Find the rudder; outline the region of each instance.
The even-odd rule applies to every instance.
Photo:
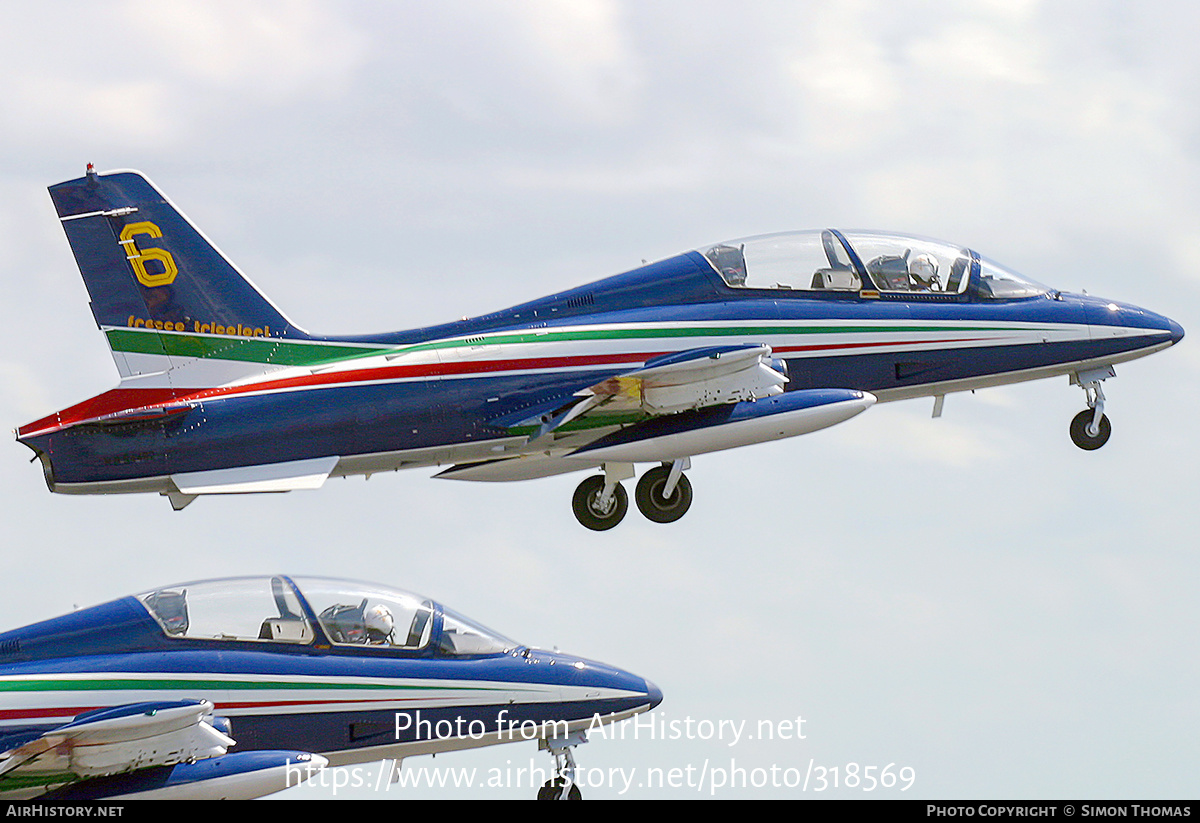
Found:
[[[50,193],[91,298],[91,309],[98,325],[105,333],[122,378],[169,368],[172,354],[189,358],[222,357],[232,344],[251,342],[246,338],[307,338],[143,175],[132,170],[96,174],[90,167],[86,176],[49,187]]]

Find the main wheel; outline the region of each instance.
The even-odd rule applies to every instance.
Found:
[[[690,482],[682,473],[670,497],[664,497],[663,492],[670,474],[670,466],[658,466],[643,474],[636,487],[635,496],[637,507],[645,517],[654,522],[669,523],[680,519],[688,510],[692,501],[692,490]]]
[[[537,800],[558,800],[561,793],[561,788],[565,782],[565,778],[559,777],[545,783],[538,793]],[[581,792],[577,784],[572,784],[568,792],[567,800],[582,800]]]
[[[1095,413],[1090,408],[1076,415],[1073,419],[1070,426],[1070,434],[1073,441],[1079,448],[1086,450],[1095,450],[1103,446],[1109,438],[1111,433],[1111,425],[1106,415],[1101,415],[1097,434],[1093,436],[1088,432],[1088,428],[1091,424]]]
[[[577,488],[573,496],[572,504],[575,517],[586,528],[596,531],[608,530],[619,524],[626,514],[628,506],[628,497],[623,487],[619,483],[615,488],[607,507],[602,506],[600,500],[605,484],[605,477],[599,475],[586,478]]]

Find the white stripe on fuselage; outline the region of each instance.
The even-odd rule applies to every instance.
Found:
[[[626,698],[643,693],[602,687],[499,681],[370,677],[242,674],[198,672],[105,672],[97,673],[1,676],[0,681],[0,712],[37,712],[36,716],[0,719],[0,728],[67,722],[79,712],[92,708],[124,705],[138,702],[189,699],[208,699],[222,716],[294,715],[366,711],[404,711],[464,706],[519,705]],[[177,686],[142,687],[48,690],[7,690],[5,686],[36,681],[68,681],[81,685],[93,680],[100,684],[110,681],[179,681]],[[229,688],[185,682],[195,680],[211,680],[232,684]],[[285,688],[289,684],[299,684],[301,688]]]
[[[496,342],[507,337],[537,335],[535,330],[506,331],[471,337],[474,345],[455,345],[468,338],[453,338],[368,357],[355,357],[310,367],[288,367],[210,358],[125,354],[145,374],[122,381],[122,388],[171,388],[188,391],[216,388],[250,387],[260,382],[392,367],[429,367],[431,374],[359,380],[335,385],[419,382],[434,379],[470,379],[497,375],[518,376],[571,371],[600,371],[639,367],[645,358],[657,354],[726,345],[765,343],[788,359],[851,356],[869,352],[886,353],[964,349],[1002,345],[1027,345],[1091,340],[1095,336],[1087,324],[961,321],[790,321],[757,320],[737,322],[725,321],[589,325],[553,328],[542,341]],[[630,361],[600,364],[569,364],[522,369],[520,361],[630,355]],[[460,374],[433,375],[438,366],[465,366],[494,361],[507,361],[508,368]],[[792,326],[813,330],[799,333],[721,334],[732,325],[741,328]],[[1103,338],[1149,336],[1157,331],[1124,327],[1105,327]],[[570,334],[613,334],[664,331],[664,336],[562,339]],[[712,329],[712,335],[676,336],[669,333],[680,328]],[[268,392],[325,387],[321,385],[262,390]],[[896,326],[927,326],[923,331],[903,331]],[[835,329],[848,326],[874,330],[845,332]]]

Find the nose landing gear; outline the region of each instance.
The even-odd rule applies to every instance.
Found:
[[[1097,426],[1095,419],[1095,412],[1091,410],[1084,410],[1074,417],[1070,426],[1070,435],[1075,445],[1084,450],[1096,450],[1106,443],[1111,433],[1111,425],[1109,419],[1101,413]]]
[[[1080,448],[1089,451],[1099,449],[1107,442],[1111,433],[1111,425],[1104,413],[1105,397],[1100,383],[1108,377],[1115,377],[1115,371],[1111,365],[1102,368],[1076,373],[1071,380],[1085,390],[1087,398],[1088,409],[1081,412],[1074,417],[1070,426],[1070,434],[1073,442]]]
[[[554,776],[542,786],[537,795],[537,800],[582,800],[581,792],[575,781],[576,764],[572,752],[573,747],[587,742],[586,732],[578,731],[561,738],[550,738],[539,741],[539,750],[549,750],[553,756],[555,761]]]

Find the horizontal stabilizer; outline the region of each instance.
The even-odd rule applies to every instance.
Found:
[[[177,474],[172,475],[171,479],[181,494],[186,495],[282,492],[300,489],[315,489],[321,487],[339,461],[337,455],[305,460]]]

